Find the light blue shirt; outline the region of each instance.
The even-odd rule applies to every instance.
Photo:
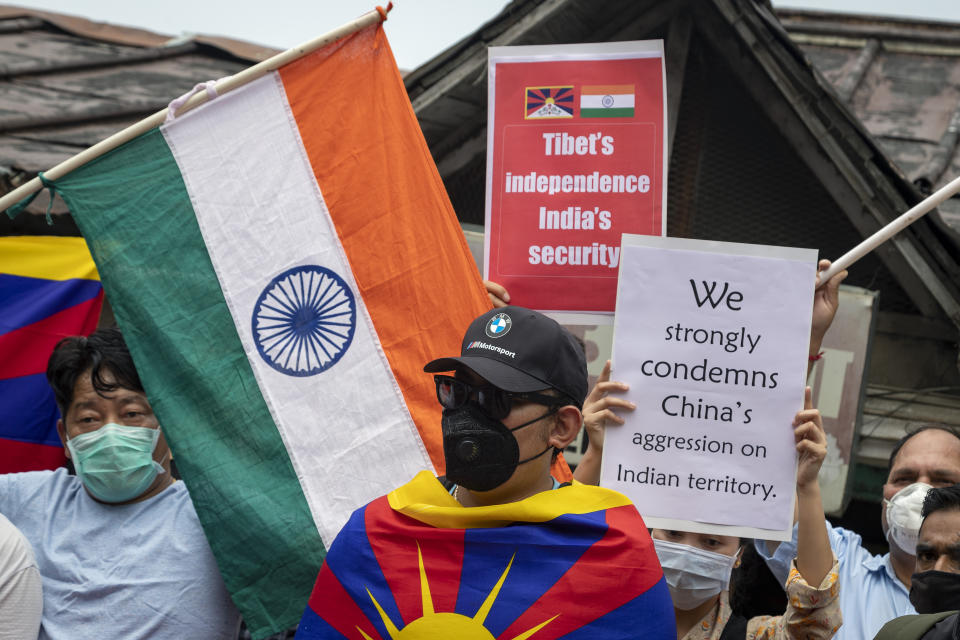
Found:
[[[43,614],[39,640],[135,639],[176,640],[199,638],[206,640],[235,640],[239,627],[239,614],[229,597],[185,486],[180,481],[148,500],[121,506],[99,504],[86,493],[77,477],[62,470],[0,475],[0,512],[18,527],[33,547],[43,586]]]
[[[838,576],[839,600],[843,623],[835,637],[836,640],[871,640],[884,624],[894,618],[917,613],[909,600],[909,592],[905,585],[897,578],[891,563],[889,553],[882,556],[874,556],[861,546],[861,538],[858,534],[839,527],[835,528],[826,522],[832,548],[838,560]],[[764,540],[756,540],[755,547],[781,585],[786,583],[791,561],[796,556],[798,528],[794,525],[792,541],[781,543],[772,557],[768,552]]]

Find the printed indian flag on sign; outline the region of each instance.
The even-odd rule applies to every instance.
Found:
[[[581,88],[580,105],[580,117],[585,118],[608,117],[633,117],[635,105],[635,85],[588,85]]]
[[[399,485],[423,469],[443,470],[439,417],[432,377],[421,371],[427,360],[458,351],[463,329],[490,304],[421,132],[381,27],[372,26],[172,120],[64,177],[56,183],[88,242],[110,300],[232,596],[257,638],[297,624],[328,546],[354,509]]]

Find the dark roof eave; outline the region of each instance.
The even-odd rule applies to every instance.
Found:
[[[154,47],[162,47],[173,40],[172,36],[156,33],[148,30],[93,21],[85,18],[58,13],[8,5],[0,5],[0,20],[23,18],[35,18],[65,32],[82,37],[122,45],[147,48]],[[208,35],[196,35],[190,39],[196,43],[209,46],[227,53],[232,56],[250,62],[260,62],[282,51],[272,47],[224,37]]]

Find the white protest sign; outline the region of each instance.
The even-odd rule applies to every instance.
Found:
[[[792,421],[803,402],[817,257],[816,250],[772,247],[623,234],[615,323],[612,378],[631,385],[626,397],[637,405],[634,412],[622,412],[627,423],[606,429],[600,484],[624,493],[633,500],[648,526],[708,533],[786,540],[790,538],[795,490],[796,460]]]

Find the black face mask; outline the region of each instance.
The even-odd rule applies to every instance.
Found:
[[[519,460],[519,448],[512,431],[525,427],[557,411],[555,407],[535,419],[511,429],[507,428],[503,423],[488,416],[474,403],[468,402],[460,408],[442,411],[442,428],[446,475],[449,480],[472,491],[490,491],[508,480],[519,465],[537,458],[553,448],[550,444],[538,454],[524,460]]]
[[[917,612],[922,614],[935,613],[960,609],[960,574],[933,570],[912,574],[909,597]]]

